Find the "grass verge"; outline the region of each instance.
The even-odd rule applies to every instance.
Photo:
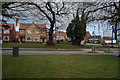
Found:
[[[13,57],[10,55],[3,55],[2,60],[3,61],[2,66],[3,73],[3,78],[118,78],[118,60],[119,58],[115,56],[95,55],[91,56],[92,55],[22,55],[18,57]]]

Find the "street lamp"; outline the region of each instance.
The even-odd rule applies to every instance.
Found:
[[[94,25],[94,41],[93,52],[95,52],[95,29],[96,25]]]

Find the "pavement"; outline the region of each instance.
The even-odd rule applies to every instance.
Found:
[[[35,51],[33,50],[38,51],[56,51],[54,48],[49,49],[51,48],[19,48],[19,50],[31,50]],[[90,51],[93,49],[87,48],[81,48],[79,49],[57,49],[57,51]],[[97,48],[94,50],[99,51],[105,51],[109,49],[107,48]],[[13,48],[0,48],[0,50],[13,50]],[[118,51],[118,48],[110,48],[111,51]]]
[[[114,55],[118,56],[118,49],[112,49],[114,50],[110,49],[112,50],[108,52],[107,49],[96,49],[95,53],[94,51],[93,53],[91,49],[84,49],[86,48],[80,49],[56,49],[58,50],[52,49],[48,49],[34,48],[20,48],[19,51],[19,55],[53,55],[51,54],[58,55]],[[11,49],[13,48],[2,48],[1,51],[2,49],[2,54],[5,55],[12,55],[13,50]]]

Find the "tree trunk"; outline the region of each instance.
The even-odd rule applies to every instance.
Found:
[[[54,45],[53,40],[54,36],[51,34],[53,34],[54,22],[51,22],[51,26],[49,32],[49,40],[48,45]]]
[[[117,43],[117,22],[115,22],[115,39]]]

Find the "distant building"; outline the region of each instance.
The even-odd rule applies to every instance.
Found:
[[[114,38],[114,34],[112,34],[112,30],[107,30],[103,32],[103,41],[106,43],[112,43],[112,39],[114,44],[115,42],[116,44],[116,40]]]
[[[95,43],[101,43],[102,40],[100,35],[94,35],[96,36],[91,36],[89,37],[89,41],[92,43],[94,43],[95,40]]]
[[[6,43],[11,42],[15,42],[15,38],[16,34],[15,33],[15,29],[14,24],[5,24],[1,23],[0,26],[0,40],[2,40],[2,42]],[[6,28],[1,25],[8,25],[9,27],[10,28]]]
[[[62,40],[63,41],[67,39],[67,35],[66,32],[60,31],[57,26],[56,33],[56,40]],[[53,35],[54,38],[53,38],[55,41],[55,34],[54,32]]]
[[[45,43],[47,40],[47,35],[46,28],[46,24],[42,24],[28,23],[20,23],[19,34],[19,42],[32,43]]]
[[[65,41],[63,40],[67,39],[67,37],[66,32],[60,31],[59,31],[57,27],[57,34],[56,39],[58,40],[62,40]]]

